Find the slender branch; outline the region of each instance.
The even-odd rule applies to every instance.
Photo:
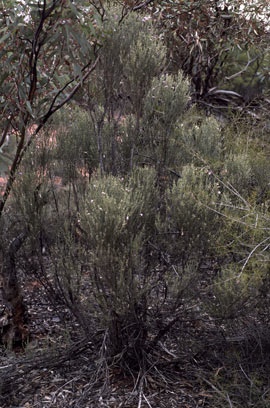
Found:
[[[72,99],[72,98],[79,89],[90,74],[95,69],[100,57],[98,56],[95,61],[87,71],[84,75],[82,79],[73,89],[67,96],[63,101],[54,107],[53,102],[50,106],[48,112],[44,116],[41,121],[37,128],[26,144],[24,145],[25,141],[26,127],[27,118],[22,132],[19,144],[17,148],[15,157],[13,162],[11,168],[5,191],[1,201],[0,202],[0,218],[3,211],[6,202],[8,198],[14,182],[16,176],[16,172],[26,151],[27,151],[35,137],[44,126],[50,117],[57,111]],[[66,89],[65,85],[62,89]],[[72,82],[75,80],[74,78]]]
[[[13,184],[15,180],[16,168],[17,170],[20,160],[19,160],[22,150],[23,152],[23,149],[25,138],[26,129],[24,125],[23,131],[22,129],[20,141],[17,147],[15,157],[12,163],[10,171],[5,190],[4,194],[1,201],[0,202],[0,218],[6,202],[9,196]]]
[[[231,80],[241,75],[242,74],[248,69],[249,65],[250,65],[258,59],[257,55],[256,57],[255,57],[251,60],[249,60],[244,68],[238,72],[228,77],[225,77],[226,80]]]
[[[20,163],[23,156],[28,149],[32,143],[33,140],[43,127],[51,116],[58,110],[71,100],[75,93],[79,90],[83,83],[87,78],[94,70],[100,58],[99,56],[98,56],[94,63],[85,74],[82,79],[73,89],[61,103],[57,105],[56,105],[53,110],[54,102],[53,102],[49,108],[47,113],[45,114],[40,122],[40,123],[24,148],[22,153],[23,153],[20,161]],[[70,81],[69,80],[68,84],[72,83],[75,79],[74,79]],[[65,84],[62,89],[66,89],[66,85]],[[58,93],[58,97],[60,95],[59,91]]]
[[[10,119],[7,124],[3,132],[0,142],[0,148],[2,147],[5,142],[7,135],[10,125],[11,119]]]
[[[138,5],[132,8],[132,11],[136,11],[141,9],[145,7],[154,1],[155,0],[149,0],[145,1],[145,2]]]
[[[41,48],[41,44],[37,45],[39,37],[42,31],[43,26],[46,18],[46,0],[44,0],[43,5],[40,21],[36,31],[34,37],[32,44],[32,48],[31,53],[29,59],[29,67],[30,73],[29,71],[30,79],[30,87],[28,97],[29,102],[30,100],[30,104],[33,101],[36,89],[37,81],[37,64],[39,52]]]
[[[244,270],[250,259],[257,249],[260,247],[266,242],[270,240],[270,237],[268,237],[262,241],[255,246],[249,254],[245,261],[243,266],[240,272],[237,277],[239,279],[241,276]]]
[[[72,99],[72,98],[75,94],[81,87],[83,83],[87,78],[95,69],[100,57],[98,56],[95,61],[87,71],[82,78],[82,79],[73,89],[66,97],[62,102],[55,106],[54,105],[58,96],[66,89],[68,85],[75,81],[76,77],[63,86],[61,89],[54,98],[52,103],[47,113],[43,116],[41,124],[37,127],[38,131],[40,130],[40,126],[42,127],[52,115]],[[88,63],[82,70],[82,71],[86,69],[89,65]]]

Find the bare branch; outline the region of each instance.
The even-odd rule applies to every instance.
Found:
[[[238,72],[228,77],[225,77],[226,80],[231,80],[241,75],[248,69],[249,65],[250,65],[258,59],[258,56],[255,57],[251,60],[249,60],[244,68]]]
[[[69,85],[76,80],[74,78],[68,82],[59,90],[54,98],[50,107],[48,111],[43,117],[41,123],[38,127],[38,131],[40,130],[40,126],[42,127],[53,114],[71,100],[75,93],[79,90],[83,83],[87,78],[94,70],[100,58],[99,56],[98,56],[95,61],[87,71],[84,75],[81,80],[66,97],[62,102],[55,106],[54,107],[57,98],[66,89],[68,85]],[[84,67],[82,71],[86,69],[86,67],[90,65],[88,64]],[[35,134],[37,133],[36,131]]]

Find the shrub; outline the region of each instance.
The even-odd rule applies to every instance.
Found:
[[[198,165],[202,165],[205,163],[209,166],[215,166],[221,161],[223,152],[222,150],[223,138],[220,126],[214,117],[201,118],[201,120],[196,122],[192,120],[192,116],[187,115],[186,124],[184,121],[182,126],[179,128],[181,140],[187,152],[192,154],[194,163],[198,162]]]
[[[177,76],[169,75],[164,75],[153,79],[150,89],[142,102],[143,106],[143,112],[140,136],[136,142],[136,148],[139,155],[149,157],[159,171],[163,168],[170,168],[178,164],[176,130],[177,122],[182,119],[186,110],[189,99],[189,84],[180,72]]]
[[[132,170],[134,164],[134,151],[137,139],[139,135],[143,110],[143,100],[151,85],[153,78],[159,76],[164,66],[166,49],[155,33],[152,24],[133,14],[126,17],[120,26],[114,16],[119,12],[115,8],[108,14],[104,24],[104,30],[105,36],[104,45],[101,51],[101,58],[94,75],[94,79],[88,84],[88,88],[78,103],[90,112],[99,156],[99,164],[101,173],[122,174]],[[123,135],[123,126],[130,116],[134,118],[134,129]]]
[[[139,355],[143,351],[146,334],[145,322],[147,310],[147,295],[151,290],[151,281],[145,268],[144,249],[149,232],[152,227],[155,210],[155,171],[147,168],[135,170],[128,182],[112,176],[102,178],[98,177],[89,185],[85,205],[80,217],[80,225],[83,230],[89,256],[89,277],[93,290],[94,296],[101,312],[104,327],[109,328],[109,355],[115,355],[121,352],[127,354],[129,358],[136,356],[140,360]]]
[[[253,177],[252,170],[249,158],[247,154],[238,154],[236,155],[231,155],[225,160],[224,167],[224,172],[226,176],[225,180],[227,180],[234,190],[238,192],[242,196],[246,199],[248,198],[251,192],[253,183]],[[231,195],[231,199],[233,199],[233,195]]]
[[[172,187],[167,189],[166,194],[166,216],[164,220],[159,219],[158,228],[161,235],[165,236],[163,243],[175,263],[179,263],[184,268],[191,261],[197,263],[197,266],[202,262],[206,256],[215,253],[215,237],[219,229],[220,217],[214,212],[218,195],[218,188],[212,175],[207,169],[197,168],[192,165],[188,165],[183,168],[181,177]]]
[[[57,173],[62,179],[64,185],[75,181],[78,183],[80,179],[88,179],[98,166],[98,157],[97,144],[94,130],[90,115],[86,112],[73,105],[72,110],[68,109],[62,112],[58,116],[54,121],[50,130],[53,134],[57,133],[57,138],[55,138],[55,146],[53,146],[55,151],[54,158],[58,168]]]

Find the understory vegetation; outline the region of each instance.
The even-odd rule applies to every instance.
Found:
[[[59,343],[56,336],[28,334],[25,344],[25,356],[17,356],[19,363],[13,363],[12,345],[3,337],[3,355],[10,359],[5,373],[0,372],[2,403],[12,406],[35,406],[33,400],[20,394],[22,377],[29,378],[40,369],[57,370],[58,360],[68,370],[74,357],[85,356],[84,385],[69,405],[55,393],[50,406],[86,407],[91,406],[183,406],[180,399],[167,405],[162,399],[151,401],[151,395],[166,390],[176,391],[182,382],[194,388],[194,398],[187,406],[200,406],[218,408],[268,407],[270,402],[269,368],[270,332],[270,296],[269,252],[270,192],[269,129],[266,113],[262,111],[259,118],[240,110],[219,116],[200,109],[192,100],[192,88],[189,78],[180,70],[170,69],[168,50],[149,20],[130,13],[119,26],[114,14],[105,21],[104,33],[109,32],[100,51],[100,60],[91,78],[69,103],[50,120],[39,135],[37,143],[31,145],[23,159],[2,218],[0,238],[3,249],[20,235],[24,238],[14,260],[18,276],[27,294],[27,284],[35,282],[40,293],[37,303],[47,303],[64,332]],[[109,398],[117,381],[121,389],[128,380],[131,384],[129,397],[122,404]],[[29,313],[29,328],[33,316]]]

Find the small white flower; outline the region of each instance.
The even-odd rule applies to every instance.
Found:
[[[150,16],[146,16],[142,18],[143,23],[144,22],[149,20],[152,18]]]

